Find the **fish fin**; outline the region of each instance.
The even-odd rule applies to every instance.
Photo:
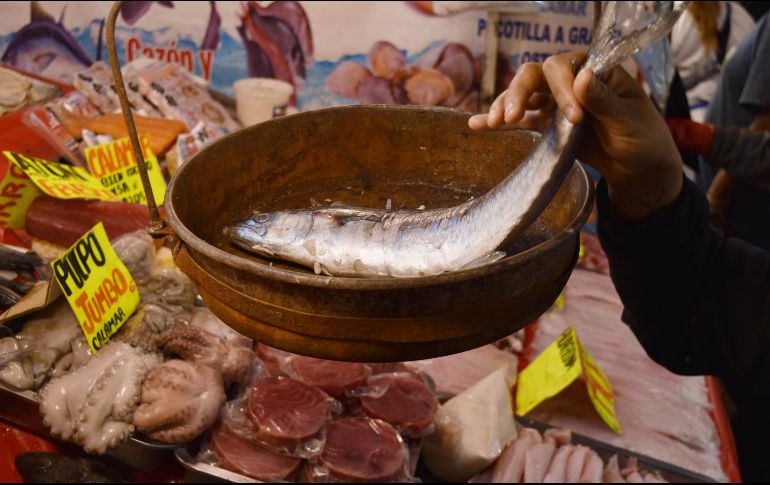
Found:
[[[39,72],[45,70],[53,61],[56,58],[57,54],[48,52],[48,53],[40,54],[34,57],[33,61],[37,67]]]
[[[468,263],[459,269],[469,269],[481,266],[492,263],[501,259],[505,257],[506,253],[503,251],[492,251]]]
[[[33,1],[29,3],[31,7],[30,16],[30,22],[43,21],[55,23],[53,17],[42,7],[38,1]]]

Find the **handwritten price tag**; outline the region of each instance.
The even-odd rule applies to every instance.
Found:
[[[101,221],[79,240],[62,256],[51,263],[55,277],[81,326],[91,349],[95,352],[100,349],[138,307],[140,300],[138,289],[131,275],[112,247]]]
[[[525,415],[544,401],[558,394],[580,377],[584,377],[589,397],[597,412],[605,423],[616,433],[621,433],[621,427],[616,415],[612,385],[585,348],[581,346],[574,329],[570,327],[550,345],[531,363],[519,375],[516,396],[516,409],[519,414]]]
[[[91,175],[99,179],[102,185],[124,201],[136,203],[146,203],[146,198],[136,161],[129,138],[127,137],[109,143],[87,148],[85,154]],[[150,138],[140,134],[140,142],[156,204],[161,205],[165,197],[166,185],[157,159],[150,149]]]
[[[61,199],[74,199],[78,198],[95,199],[106,201],[116,201],[120,199],[111,192],[103,187],[100,182],[83,169],[76,167],[53,162],[8,151],[4,151],[5,156],[28,176],[36,186],[46,194]]]

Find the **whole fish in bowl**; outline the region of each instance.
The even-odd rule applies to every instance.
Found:
[[[224,231],[231,242],[241,248],[264,257],[290,261],[312,269],[318,274],[354,277],[415,277],[437,275],[490,263],[506,256],[500,248],[526,230],[551,201],[572,165],[583,133],[583,123],[572,124],[559,110],[528,157],[498,185],[482,196],[453,207],[421,211],[368,209],[351,207],[324,207],[253,214],[226,227]],[[681,13],[686,9],[687,2],[657,2],[659,11],[649,13],[650,2],[607,2],[597,25],[584,67],[599,75],[618,65],[631,55],[668,34]]]

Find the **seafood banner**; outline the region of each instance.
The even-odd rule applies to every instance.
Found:
[[[438,105],[476,110],[485,40],[489,28],[494,28],[500,41],[497,89],[505,88],[520,63],[542,60],[557,52],[587,48],[592,20],[591,2],[503,2],[507,9],[496,25],[487,25],[487,10],[493,2],[255,2],[127,1],[117,22],[116,33],[121,64],[143,57],[179,65],[200,77],[216,90],[233,96],[232,83],[244,77],[266,77],[284,80],[295,86],[297,107],[301,110],[345,104],[374,103]],[[0,26],[0,61],[18,69],[72,84],[74,73],[82,72],[97,60],[106,61],[105,19],[113,2],[4,2]]]
[[[95,353],[100,349],[138,307],[140,300],[138,288],[133,278],[113,248],[101,221],[80,239],[62,256],[51,263],[54,275],[79,323],[86,337],[89,346]]]

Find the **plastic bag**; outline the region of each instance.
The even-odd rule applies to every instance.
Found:
[[[315,460],[308,463],[303,470],[302,480],[315,483],[322,482],[383,482],[412,483],[416,481],[412,476],[409,469],[409,450],[397,430],[384,421],[366,418],[347,418],[332,422],[328,427],[326,443],[322,454]]]
[[[478,383],[450,400],[439,409],[434,420],[436,431],[423,441],[423,458],[433,474],[442,479],[450,481],[463,482],[484,469],[495,461],[509,443],[517,437],[510,392],[510,370],[506,367],[502,367]]]
[[[222,422],[237,435],[281,455],[302,458],[313,458],[320,454],[324,446],[326,426],[333,417],[341,412],[340,405],[321,390],[287,377],[265,377],[264,371],[252,371],[253,381],[238,398],[226,404],[222,412]]]

